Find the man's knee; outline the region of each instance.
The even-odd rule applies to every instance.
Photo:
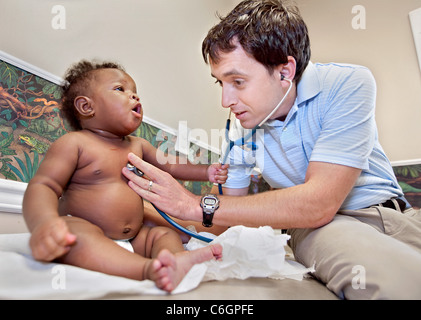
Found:
[[[343,296],[347,299],[380,299],[384,300],[409,299],[421,299],[421,288],[419,285],[421,278],[416,267],[410,268],[405,267],[406,264],[403,260],[402,263],[397,263],[395,268],[377,264],[377,267],[367,268],[363,265],[357,265],[352,268],[352,275],[348,282],[343,287]]]

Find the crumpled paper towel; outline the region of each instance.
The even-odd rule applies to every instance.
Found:
[[[221,261],[212,260],[203,263],[207,268],[202,281],[217,280],[225,280],[229,278],[245,279],[252,277],[268,277],[276,279],[290,278],[297,280],[302,280],[303,276],[309,272],[314,272],[314,268],[306,268],[302,265],[294,261],[285,260],[286,253],[285,248],[290,235],[282,234],[277,234],[272,228],[268,226],[257,228],[250,228],[242,226],[236,226],[230,228],[211,242],[213,244],[220,243],[223,247],[223,257]],[[185,247],[189,250],[195,250],[208,244],[193,237]]]

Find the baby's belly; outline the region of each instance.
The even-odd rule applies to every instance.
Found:
[[[105,235],[113,239],[129,239],[135,237],[141,228],[143,221],[143,199],[138,195],[126,184],[122,183],[115,183],[99,185],[81,186],[76,186],[66,191],[60,203],[60,215],[70,215],[85,219],[98,226],[104,231]]]

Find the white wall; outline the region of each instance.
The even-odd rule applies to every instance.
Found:
[[[376,78],[378,89],[376,116],[379,132],[379,139],[391,161],[399,161],[421,158],[421,74],[417,58],[413,36],[409,20],[409,12],[421,7],[420,0],[309,0],[295,0],[309,28],[312,50],[312,60],[322,62],[344,62],[364,65],[370,68]],[[352,8],[356,5],[361,5],[365,8],[366,22],[365,29],[354,29],[356,21],[353,28],[352,22],[358,13],[352,13]]]
[[[212,128],[223,128],[227,112],[220,107],[220,91],[210,76],[209,68],[203,63],[201,55],[201,43],[209,28],[218,21],[214,12],[228,13],[240,0],[76,0],[68,1],[0,0],[0,49],[16,57],[58,76],[62,76],[69,64],[83,58],[115,59],[122,63],[137,82],[146,116],[176,130],[180,121],[186,121],[189,128],[203,128],[209,133]],[[408,17],[409,11],[421,7],[421,0],[295,0],[309,26],[313,53],[312,60],[324,62],[332,61],[362,64],[369,67],[373,72],[378,82],[378,105],[376,113],[381,143],[392,161],[421,159],[421,139],[419,125],[421,118],[421,77]],[[366,30],[353,30],[351,23],[354,15],[351,8],[356,5],[363,5],[366,10]],[[51,23],[55,16],[51,11],[54,5],[63,5],[66,11],[66,29],[54,30]]]
[[[209,132],[213,128],[223,128],[226,114],[220,107],[220,90],[211,78],[209,68],[204,62],[201,55],[201,43],[210,27],[218,21],[215,12],[227,13],[233,6],[233,2],[228,0],[80,0],[64,1],[0,0],[0,50],[56,75],[62,77],[70,64],[84,58],[112,59],[120,62],[137,83],[146,116],[177,130],[180,121],[186,121],[189,128],[203,128]],[[52,22],[63,22],[56,19],[57,13],[52,13],[52,8],[56,5],[62,5],[65,10],[65,29],[53,29]]]

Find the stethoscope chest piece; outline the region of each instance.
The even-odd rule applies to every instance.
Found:
[[[141,177],[145,174],[143,172],[136,167],[129,163],[127,163],[126,167],[131,171],[135,173],[137,176]]]

